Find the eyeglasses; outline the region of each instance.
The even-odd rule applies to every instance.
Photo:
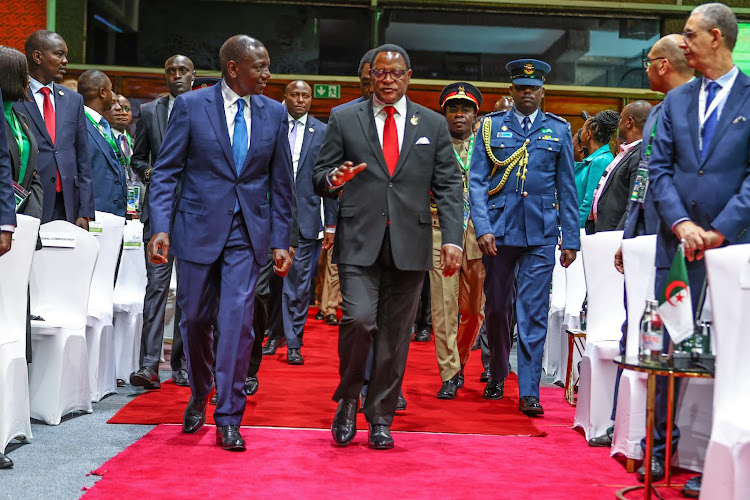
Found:
[[[370,74],[377,80],[382,80],[386,78],[389,74],[393,80],[400,80],[404,78],[408,70],[399,69],[395,70],[371,69]]]
[[[701,30],[697,31],[693,31],[687,30],[680,34],[684,40],[691,42],[701,33],[707,33],[709,32]]]
[[[665,57],[659,57],[651,59],[652,58],[645,57],[647,58],[643,58],[642,63],[643,61],[643,66],[645,69],[649,69],[649,68],[654,61],[668,59]]]

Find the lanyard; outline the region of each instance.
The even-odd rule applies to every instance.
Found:
[[[731,87],[730,83],[726,83],[721,89],[712,101],[707,109],[705,109],[706,93],[702,87],[699,98],[699,120],[701,131],[706,121],[716,109],[720,103],[725,99]]]
[[[18,147],[20,161],[22,162],[23,155],[24,151],[23,134],[22,130],[21,125],[14,113],[10,114],[12,120],[10,124]]]
[[[116,143],[112,137],[107,134],[104,128],[98,123],[94,119],[88,112],[85,112],[86,116],[97,129],[103,137],[111,147],[119,163],[123,166],[125,166],[127,162],[121,153]]]
[[[659,117],[657,116],[654,123],[647,148],[645,154],[646,158],[650,158],[651,154],[651,150],[654,138],[655,138],[658,122]]]
[[[456,153],[455,147],[453,150],[457,161],[459,165],[460,165],[464,172],[467,172],[469,168],[473,151],[475,137],[473,134],[470,139],[467,155],[466,163],[464,164],[461,159],[457,151]]]

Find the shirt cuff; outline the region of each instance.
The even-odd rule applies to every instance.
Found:
[[[685,221],[689,221],[690,219],[686,217],[683,217],[674,222],[671,227],[671,230],[674,231],[675,227],[680,223]]]
[[[441,246],[450,246],[454,247],[458,249],[462,252],[463,252],[463,248],[460,246],[455,244],[447,243]]]
[[[331,180],[331,175],[333,171],[333,170],[328,173],[327,173],[325,178],[327,183],[328,189],[332,191],[340,188],[345,184],[343,183],[339,186],[333,184]]]
[[[326,226],[325,229],[325,233],[335,234],[336,230],[336,227],[334,226]]]
[[[15,230],[15,226],[13,225],[0,225],[0,232],[9,232],[13,233]]]

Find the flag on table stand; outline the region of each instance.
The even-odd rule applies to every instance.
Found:
[[[659,314],[674,344],[680,343],[694,333],[694,317],[683,246],[679,245],[668,274],[665,287],[660,293],[658,298],[659,304]]]

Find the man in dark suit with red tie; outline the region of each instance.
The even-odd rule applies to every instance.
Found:
[[[462,255],[462,209],[461,174],[455,161],[448,126],[442,116],[409,100],[405,95],[412,74],[408,54],[397,45],[383,45],[374,51],[370,72],[374,94],[369,100],[343,108],[332,114],[314,171],[313,183],[319,196],[340,197],[333,260],[338,264],[343,300],[343,316],[339,331],[340,384],[333,398],[339,404],[331,427],[334,440],[340,447],[349,444],[355,436],[357,401],[365,378],[365,367],[370,347],[374,341],[374,356],[367,397],[363,412],[370,424],[369,448],[388,449],[394,447],[390,430],[404,373],[411,333],[425,273],[432,268],[432,233],[430,207],[430,191],[440,207],[440,221],[443,232],[441,259],[445,275],[454,274],[460,266]]]
[[[88,220],[94,217],[93,175],[90,161],[86,123],[81,96],[67,88],[56,83],[62,80],[66,71],[68,46],[59,34],[45,30],[37,30],[26,39],[25,49],[30,75],[29,95],[30,101],[14,103],[14,107],[32,120],[39,150],[37,169],[44,185],[43,223],[56,219],[66,220],[88,230]]]
[[[223,80],[214,86],[182,94],[176,99],[152,177],[150,199],[152,237],[148,246],[150,259],[156,264],[167,264],[170,252],[176,256],[180,275],[177,299],[182,311],[180,326],[187,358],[191,396],[183,418],[183,433],[195,433],[203,426],[209,397],[214,385],[212,370],[214,325],[221,332],[216,349],[216,387],[218,398],[214,419],[217,425],[216,442],[226,450],[245,451],[245,444],[239,430],[246,403],[244,385],[254,338],[253,325],[255,291],[260,269],[267,261],[267,249],[272,246],[276,272],[284,277],[292,264],[288,253],[294,191],[286,109],[280,103],[261,95],[270,77],[268,52],[261,42],[245,35],[237,35],[226,41],[219,51]],[[177,201],[174,196],[179,184],[181,188]]]

